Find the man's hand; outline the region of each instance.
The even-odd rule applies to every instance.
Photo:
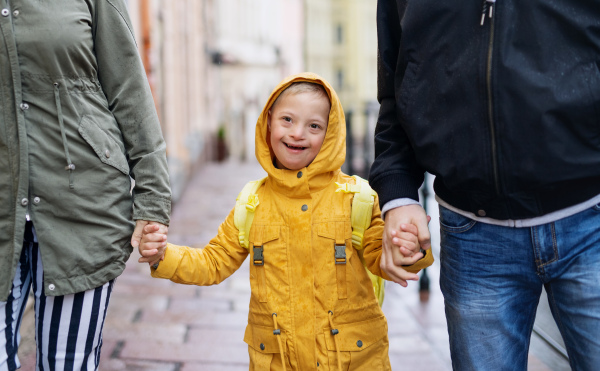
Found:
[[[385,223],[384,232],[382,240],[382,254],[380,266],[383,271],[394,281],[406,288],[408,280],[418,281],[418,275],[405,271],[401,265],[411,264],[420,258],[421,253],[417,253],[417,246],[404,246],[405,251],[394,245],[394,237],[397,242],[401,242],[401,233],[410,233],[410,224],[416,226],[417,238],[419,244],[418,249],[426,250],[430,248],[430,234],[428,228],[428,223],[430,219],[420,205],[408,205],[389,210],[385,215]],[[402,251],[408,254],[411,259],[407,260]]]
[[[147,262],[152,265],[162,260],[163,258],[166,245],[166,237],[168,233],[168,228],[166,225],[153,221],[137,220],[136,225],[131,240],[131,245],[139,250],[141,257],[138,261],[139,263]],[[147,236],[146,239],[144,246],[141,244],[143,236]],[[151,245],[146,243],[150,242],[154,243]],[[159,238],[162,241],[158,241]]]

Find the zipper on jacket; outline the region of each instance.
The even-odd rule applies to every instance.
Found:
[[[493,7],[496,1],[497,0],[484,0],[483,2],[482,15],[480,23],[481,26],[483,26],[485,21],[486,15],[487,12],[488,17],[491,18],[493,17]]]
[[[486,76],[487,99],[488,121],[490,126],[491,140],[491,148],[492,156],[494,181],[496,193],[500,195],[500,189],[498,168],[497,151],[494,116],[493,115],[492,79],[492,65],[494,41],[494,23],[493,10],[496,0],[484,0],[482,16],[480,24],[483,26],[487,14],[488,18],[490,18],[490,31],[487,55]]]

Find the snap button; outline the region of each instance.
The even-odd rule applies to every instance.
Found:
[[[262,342],[260,345],[260,349],[263,350],[265,350],[265,346]]]
[[[23,198],[21,201],[21,205],[23,206],[27,206],[28,204],[28,200],[27,198]]]
[[[21,103],[20,106],[20,108],[24,111],[28,109],[29,109],[29,105],[26,103]]]
[[[297,178],[301,178],[303,175],[302,171],[299,171],[297,174]]]
[[[33,201],[35,204],[39,204],[41,200],[39,197],[34,197]]]
[[[320,365],[318,361],[317,363],[317,367],[321,366]]]
[[[301,208],[302,210],[303,211],[307,211],[308,209],[308,207],[305,203],[304,206],[303,204]]]
[[[16,17],[19,15],[19,10],[14,10],[13,12],[13,16]]]
[[[55,286],[54,284],[49,284],[48,288],[50,291],[54,291],[56,287]]]
[[[483,209],[479,210],[478,210],[477,214],[482,217],[485,217],[486,215],[486,214],[485,210],[481,210]]]
[[[2,16],[6,17],[7,16],[10,14],[9,10],[5,8],[4,10],[3,8],[1,12]]]
[[[105,153],[106,158],[110,158],[110,154],[111,155],[109,150],[107,149],[106,148]]]
[[[359,348],[363,346],[363,342],[360,340],[358,340],[357,343],[356,343]]]

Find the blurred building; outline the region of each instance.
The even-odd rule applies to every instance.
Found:
[[[354,173],[364,175],[373,159],[373,136],[378,110],[377,95],[377,46],[376,23],[376,1],[352,0],[305,0],[305,53],[306,69],[321,75],[331,83],[338,93],[346,114],[346,118],[351,124],[352,137],[348,136],[349,147],[348,155],[353,157],[352,163],[348,163],[345,170]]]
[[[303,9],[302,0],[126,0],[142,57],[151,84],[168,150],[168,161],[174,199],[178,198],[195,166],[222,157],[224,147],[230,155],[240,159],[254,159],[254,127],[262,106],[277,83],[288,74],[302,71]]]

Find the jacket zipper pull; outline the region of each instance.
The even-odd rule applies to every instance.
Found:
[[[487,12],[489,18],[492,18],[493,14],[493,8],[495,4],[496,0],[484,0],[483,3],[482,14],[480,24],[482,26],[484,25],[486,14]]]

